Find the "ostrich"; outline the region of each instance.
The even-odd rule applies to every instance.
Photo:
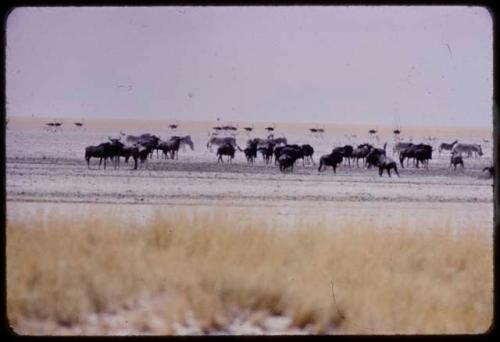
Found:
[[[84,126],[84,119],[83,119],[79,122],[74,122],[74,124],[78,130],[85,129]]]
[[[54,123],[55,131],[60,130],[62,133],[62,128],[63,122],[61,121],[59,122],[55,121]]]
[[[399,125],[396,127],[397,128],[393,130],[394,138],[395,141],[399,141],[399,137],[402,132],[402,128]]]
[[[178,122],[175,123],[171,124],[168,125],[168,127],[172,130],[176,130],[178,127]]]
[[[244,127],[244,129],[247,133],[248,137],[249,136],[251,132],[252,132],[254,127],[253,122],[251,127],[247,126],[249,127]]]
[[[274,132],[275,128],[275,124],[273,122],[273,126],[269,126],[265,128],[268,132],[268,133],[273,132]]]

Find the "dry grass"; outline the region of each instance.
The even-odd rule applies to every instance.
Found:
[[[186,322],[191,313],[204,332],[221,331],[241,311],[291,316],[293,327],[307,328],[314,333],[382,334],[403,333],[477,333],[486,331],[491,324],[493,308],[493,281],[492,238],[471,228],[458,233],[452,233],[449,222],[442,222],[436,227],[400,227],[396,230],[380,230],[357,226],[352,222],[299,222],[286,230],[266,226],[266,217],[242,224],[222,211],[212,215],[166,217],[159,213],[147,228],[130,227],[104,218],[81,220],[63,220],[55,213],[30,224],[10,222],[7,227],[7,313],[11,325],[17,333],[38,333],[25,328],[24,321],[55,321],[54,327],[72,327],[87,324],[89,314],[132,311],[144,312],[123,326],[123,331],[171,334],[173,322]],[[250,319],[260,326],[264,319],[263,314],[254,314]],[[337,307],[333,305],[332,280]]]

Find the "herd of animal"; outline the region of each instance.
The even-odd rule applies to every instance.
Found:
[[[398,158],[401,168],[408,167],[411,159],[415,168],[424,167],[429,169],[429,162],[432,158],[433,146],[426,144],[414,144],[410,142],[399,142],[394,145],[391,158],[386,152],[387,142],[380,149],[368,143],[361,144],[356,146],[348,145],[333,148],[331,153],[323,155],[319,158],[318,173],[331,166],[335,174],[338,166],[343,164],[351,166],[355,161],[357,168],[361,158],[363,167],[370,168],[377,168],[381,177],[385,170],[390,178],[392,170],[399,178],[398,163],[392,157]],[[265,164],[272,164],[274,158],[274,165],[278,166],[280,171],[284,172],[289,169],[292,173],[296,161],[301,159],[303,166],[307,164],[316,164],[313,158],[314,148],[308,144],[289,144],[286,137],[276,137],[272,134],[265,138],[254,138],[248,140],[245,147],[241,148],[233,136],[220,137],[216,135],[210,136],[205,147],[212,152],[216,146],[217,163],[224,163],[223,156],[227,156],[227,162],[231,163],[237,151],[243,152],[249,164],[253,164],[260,152]],[[103,161],[105,169],[107,159],[111,159],[116,169],[120,164],[120,158],[124,157],[126,164],[131,157],[134,161],[134,169],[146,162],[156,150],[156,156],[162,150],[162,158],[178,159],[179,148],[184,145],[188,145],[194,151],[194,145],[190,136],[173,136],[166,140],[161,140],[158,136],[148,133],[140,135],[127,135],[125,139],[108,137],[108,141],[102,143],[96,146],[88,146],[85,150],[85,159],[90,169],[90,158],[98,158],[100,167]],[[442,143],[438,149],[440,156],[443,151],[451,151],[450,168],[459,165],[464,169],[464,164],[462,154],[472,157],[479,157],[483,155],[481,145],[459,143],[455,140],[452,144]],[[494,171],[492,166],[487,166],[482,171],[488,171],[492,177]],[[121,132],[122,137],[126,135]]]
[[[107,159],[112,160],[115,168],[119,167],[120,157],[125,158],[126,164],[131,157],[134,161],[134,169],[138,169],[138,161],[142,164],[147,161],[149,155],[150,157],[156,149],[157,155],[161,149],[164,158],[178,159],[178,152],[180,147],[187,144],[194,151],[194,145],[189,135],[184,137],[174,136],[163,142],[158,136],[146,133],[138,136],[128,135],[123,143],[120,138],[114,138],[108,137],[109,141],[100,144],[96,146],[88,146],[85,150],[85,158],[88,166],[90,169],[90,158],[99,158],[99,169],[104,160],[104,168],[106,168],[106,163]]]

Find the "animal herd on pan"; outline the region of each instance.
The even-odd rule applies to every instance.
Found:
[[[402,141],[400,135],[402,129],[398,128],[393,131],[394,137],[394,145],[391,151],[387,151],[387,142],[381,147],[376,147],[380,142],[376,129],[369,129],[368,134],[369,143],[357,144],[334,147],[330,153],[319,157],[318,173],[332,166],[333,174],[340,165],[359,168],[376,169],[381,177],[386,170],[387,175],[391,178],[391,171],[400,176],[398,168],[411,167],[428,169],[434,150],[432,145],[424,143],[414,143],[410,141]],[[212,126],[206,145],[207,150],[215,154],[217,163],[224,163],[223,156],[227,158],[227,162],[231,163],[238,151],[245,155],[248,165],[256,162],[260,154],[265,165],[276,165],[281,172],[293,171],[296,161],[301,159],[303,167],[317,164],[314,159],[314,148],[309,144],[290,144],[285,136],[278,137],[274,135],[275,125],[266,127],[267,138],[250,138],[250,133],[254,130],[254,126],[242,128],[247,137],[246,145],[242,148],[237,142],[238,127],[233,125]],[[99,158],[99,168],[104,160],[104,169],[108,158],[113,164],[114,168],[120,168],[120,158],[124,157],[126,164],[131,157],[134,162],[133,170],[139,167],[147,167],[148,158],[153,158],[156,150],[156,158],[163,158],[178,159],[179,149],[187,144],[194,151],[194,144],[190,136],[172,136],[167,140],[163,140],[154,134],[130,135],[120,131],[120,136],[116,138],[108,137],[109,140],[98,145],[85,147],[85,159],[90,169],[90,158]],[[464,158],[480,158],[483,154],[481,144],[462,143],[456,140],[450,143],[444,142],[440,143],[437,151],[440,155],[447,152],[450,156],[449,168],[465,168]],[[322,138],[325,128],[311,127],[309,131],[312,138]],[[485,165],[482,171],[487,173],[491,178],[495,172],[492,165]],[[436,138],[428,137],[423,140],[435,144]],[[176,123],[168,126],[174,132],[180,124]],[[347,139],[358,138],[354,135],[345,135]],[[80,125],[74,124],[80,128],[83,124],[83,119]]]

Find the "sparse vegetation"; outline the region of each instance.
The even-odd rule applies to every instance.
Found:
[[[436,221],[436,227],[415,227],[413,222],[393,230],[368,228],[351,221],[312,223],[296,220],[296,225],[282,229],[270,226],[266,217],[256,217],[253,222],[242,223],[221,211],[215,215],[167,216],[160,214],[145,228],[125,225],[109,218],[97,217],[80,220],[63,219],[55,213],[29,223],[9,222],[6,229],[7,314],[11,327],[19,334],[37,334],[25,323],[29,321],[52,321],[54,335],[62,327],[85,326],[92,314],[118,313],[136,308],[143,302],[152,304],[146,315],[137,316],[132,322],[123,323],[123,332],[171,334],[173,322],[184,323],[192,314],[204,332],[222,331],[238,312],[250,312],[252,321],[261,325],[264,319],[263,313],[289,316],[293,327],[303,328],[308,327],[315,333],[380,334],[405,333],[478,333],[486,331],[492,322],[493,306],[493,272],[492,237],[471,227],[458,233],[451,230],[450,223]],[[332,281],[334,285],[335,307],[332,295]]]

